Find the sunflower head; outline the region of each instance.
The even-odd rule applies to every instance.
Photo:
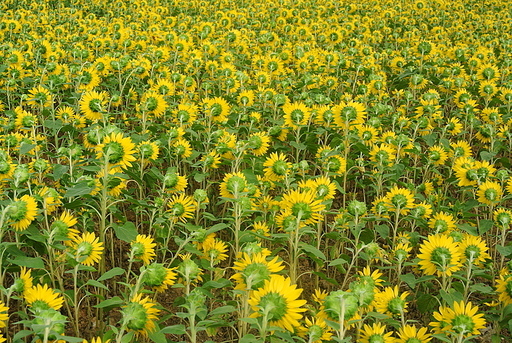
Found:
[[[121,310],[123,323],[129,331],[133,331],[138,334],[146,335],[155,329],[155,324],[154,322],[157,318],[159,311],[156,307],[156,304],[152,302],[149,297],[143,297],[143,293],[139,293]]]
[[[359,308],[359,299],[352,292],[348,292],[340,290],[334,291],[325,297],[323,304],[326,312],[329,317],[336,321],[340,321],[340,318],[347,320],[353,317],[356,313]]]

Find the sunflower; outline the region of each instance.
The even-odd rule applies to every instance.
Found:
[[[248,183],[244,175],[238,171],[234,173],[228,173],[224,175],[223,182],[219,185],[220,191],[220,196],[225,198],[236,199],[240,198],[243,194],[248,192]]]
[[[333,108],[334,120],[337,126],[343,129],[348,129],[352,126],[360,125],[364,123],[366,119],[366,114],[367,114],[365,105],[361,103],[350,101],[349,103],[343,102]]]
[[[475,236],[468,234],[464,234],[463,238],[459,245],[459,247],[461,254],[461,263],[468,261],[474,265],[478,266],[482,266],[483,263],[491,258],[487,252],[488,248],[485,243],[480,236]]]
[[[304,191],[312,191],[315,193],[318,200],[325,201],[333,199],[336,192],[336,186],[329,177],[325,176],[321,176],[315,179],[308,179],[305,181],[299,181],[299,187]]]
[[[186,128],[191,126],[196,121],[198,112],[197,106],[193,104],[185,103],[180,103],[176,109],[172,113],[172,119],[175,124],[181,127]]]
[[[167,212],[169,213],[171,217],[174,222],[179,222],[177,221],[185,222],[192,217],[194,212],[196,208],[196,204],[193,198],[185,194],[180,194],[178,195],[174,195],[167,204],[168,208]]]
[[[403,263],[407,259],[412,248],[408,242],[401,242],[403,243],[398,243],[393,247],[392,254],[399,263]]]
[[[203,243],[201,249],[203,252],[203,258],[209,260],[212,265],[216,264],[226,259],[228,256],[226,253],[228,250],[226,243],[221,240],[213,237],[209,239],[207,238]]]
[[[386,203],[389,212],[396,211],[403,215],[407,215],[414,206],[414,197],[413,193],[409,190],[405,188],[400,188],[395,184],[392,189],[387,193],[385,197],[387,202]]]
[[[220,167],[221,161],[221,157],[218,153],[214,151],[210,151],[208,154],[204,154],[201,159],[202,164],[204,168],[211,169],[216,169]]]
[[[495,66],[489,63],[488,63],[480,65],[480,66],[476,73],[477,77],[480,81],[498,81],[501,75],[499,69]]]
[[[462,157],[471,157],[472,153],[472,149],[470,145],[467,141],[459,140],[460,141],[450,143],[451,150],[450,155],[450,157],[454,159]]]
[[[435,145],[431,147],[430,146],[429,151],[427,157],[429,162],[436,166],[443,165],[446,161],[448,158],[448,154],[443,147],[442,147],[438,145]]]
[[[398,335],[400,336],[394,341],[397,343],[427,343],[431,341],[431,335],[427,333],[427,328],[422,328],[418,329],[414,326],[410,325],[406,325],[399,328]]]
[[[165,291],[168,287],[174,285],[177,277],[176,268],[165,268],[163,264],[153,263],[146,267],[144,274],[142,278],[142,284],[149,287],[152,287],[155,292],[161,292]]]
[[[379,166],[385,167],[393,164],[396,157],[396,149],[390,145],[385,143],[381,143],[380,145],[374,144],[370,152],[370,160],[374,162]]]
[[[499,294],[498,298],[501,303],[505,306],[512,304],[512,276],[506,268],[500,272],[499,279],[495,279],[496,286],[496,290]]]
[[[445,127],[446,127],[447,132],[453,136],[456,136],[462,132],[463,126],[459,119],[454,117],[453,117],[451,118],[450,118]]]
[[[407,303],[406,299],[410,292],[404,292],[400,294],[398,286],[393,287],[387,287],[382,291],[375,294],[375,301],[374,305],[377,312],[391,316],[400,316],[407,312]]]
[[[379,323],[374,323],[371,327],[365,323],[362,331],[362,335],[359,341],[361,343],[372,343],[376,342],[385,343],[394,343],[396,338],[392,337],[392,332],[385,333],[386,329],[386,325]]]
[[[324,171],[329,173],[333,175],[338,175],[343,174],[346,172],[347,160],[340,155],[336,154],[335,155],[331,155],[324,158],[321,164],[321,166]]]
[[[122,133],[113,132],[105,137],[104,138],[103,142],[95,147],[96,153],[96,157],[100,160],[105,157],[107,163],[111,166],[110,173],[116,173],[126,169],[132,166],[131,162],[136,161],[135,152],[136,154],[135,145],[129,137],[123,137]]]
[[[435,230],[436,233],[449,233],[456,228],[456,222],[454,218],[451,214],[441,211],[432,216],[428,223],[429,227]]]
[[[6,217],[9,221],[9,224],[17,231],[22,231],[26,229],[32,222],[35,218],[37,214],[37,204],[36,199],[28,195],[24,195],[19,199],[17,199],[9,204],[6,209]]]
[[[216,97],[214,98],[207,98],[203,100],[204,110],[207,118],[212,120],[218,123],[222,123],[227,121],[230,110],[230,106],[227,101],[220,97]]]
[[[377,129],[375,127],[368,125],[359,125],[357,128],[357,132],[358,136],[364,145],[369,146],[373,146],[376,142],[378,138],[379,133]]]
[[[499,208],[494,211],[493,216],[494,221],[498,223],[499,225],[503,227],[507,227],[511,224],[512,220],[512,211],[508,210],[504,208]]]
[[[8,312],[9,308],[6,306],[5,305],[3,301],[0,301],[0,328],[6,327],[6,321],[7,321],[9,317]]]
[[[104,92],[88,91],[82,95],[81,99],[79,102],[79,107],[82,114],[88,119],[94,121],[102,119],[102,114],[104,113],[107,102],[106,98],[108,93]]]
[[[284,113],[284,122],[286,127],[296,130],[303,126],[308,125],[312,113],[311,109],[304,104],[299,102],[300,103],[286,103],[282,109]]]
[[[176,156],[182,159],[185,159],[191,156],[193,151],[190,142],[183,138],[179,138],[172,142],[170,148],[172,149],[172,153]]]
[[[14,111],[16,115],[15,123],[16,129],[21,130],[27,131],[31,129],[37,122],[37,117],[34,115],[24,110],[19,106],[14,109]]]
[[[247,90],[240,93],[237,99],[239,104],[244,107],[248,107],[253,105],[254,103],[254,97],[255,99],[254,91],[250,90]]]
[[[264,168],[265,179],[276,182],[283,180],[289,173],[291,169],[291,163],[287,162],[287,157],[282,153],[271,153],[270,155],[263,164]]]
[[[147,141],[142,141],[144,142],[140,142],[137,146],[137,149],[141,160],[145,162],[149,161],[153,162],[158,158],[159,152],[159,148],[158,144],[153,142]]]
[[[256,156],[260,156],[264,155],[267,151],[269,147],[270,143],[270,137],[266,134],[263,132],[257,132],[250,135],[247,142],[248,144],[249,151],[252,155]]]
[[[291,284],[291,280],[280,275],[272,274],[268,280],[265,280],[263,287],[251,293],[250,298],[248,302],[254,312],[250,317],[255,318],[263,316],[263,321],[268,321],[270,326],[275,326],[283,328],[294,333],[295,328],[300,326],[299,321],[303,316],[299,313],[307,310],[301,307],[306,304],[306,300],[297,300],[303,290]]]
[[[144,93],[137,107],[137,110],[142,112],[149,116],[153,116],[156,118],[161,117],[165,112],[168,106],[167,102],[165,101],[164,96],[154,91],[151,90]]]
[[[264,286],[265,280],[269,279],[271,275],[279,272],[285,268],[279,260],[277,256],[271,260],[267,260],[267,255],[261,252],[252,254],[249,254],[244,252],[238,260],[234,262],[233,270],[238,271],[231,278],[235,280],[236,282],[235,290],[256,290]]]
[[[36,108],[46,108],[51,106],[53,102],[52,96],[50,92],[45,88],[40,85],[29,90],[28,97],[26,101],[29,106]]]
[[[421,260],[418,263],[420,267],[426,275],[450,276],[462,267],[461,260],[461,256],[458,244],[454,242],[453,238],[444,234],[429,235],[427,241],[422,243],[419,249],[420,253],[417,257]]]
[[[325,127],[333,127],[334,121],[334,113],[331,107],[326,105],[317,105],[313,107],[312,113],[314,113],[314,121],[317,125]]]
[[[135,240],[130,243],[131,247],[130,258],[131,259],[141,260],[145,265],[148,265],[152,259],[156,256],[154,249],[156,245],[153,240],[153,238],[147,235],[141,235],[137,235]]]
[[[27,267],[21,267],[20,272],[20,276],[15,281],[11,288],[16,292],[20,293],[24,295],[27,291],[33,287],[33,279],[31,275],[31,270],[26,268]]]
[[[330,341],[332,337],[333,333],[331,328],[327,324],[324,318],[318,315],[313,318],[305,318],[305,325],[303,328],[302,326],[298,328],[298,335],[303,338],[307,338],[307,343],[320,343]]]
[[[64,298],[60,294],[56,293],[53,289],[49,288],[45,283],[44,285],[37,285],[30,288],[26,290],[24,294],[24,298],[27,303],[27,305],[31,307],[34,312],[38,312],[50,309],[59,310],[62,306],[64,302]]]
[[[480,334],[480,330],[484,328],[486,323],[482,313],[478,314],[478,306],[473,306],[471,302],[466,303],[463,301],[453,303],[453,308],[446,307],[442,308],[442,311],[434,313],[434,318],[438,321],[429,324],[439,331],[457,337],[461,336],[468,337]]]
[[[191,254],[188,253],[183,255],[179,255],[183,261],[177,266],[177,272],[180,276],[178,282],[183,283],[186,285],[190,285],[194,283],[202,280],[201,276],[202,272],[201,268],[198,266],[194,260],[192,260]]]
[[[72,254],[75,260],[83,265],[90,266],[100,261],[104,249],[103,242],[99,242],[99,238],[92,232],[87,232],[79,236],[74,238],[71,244],[71,247],[73,251]]]
[[[169,169],[164,176],[163,180],[163,184],[167,193],[180,193],[184,191],[188,186],[188,182],[186,177],[179,174],[173,169]]]
[[[480,96],[484,98],[485,99],[489,99],[493,97],[499,90],[499,89],[495,81],[491,80],[480,81],[479,92]]]
[[[139,293],[133,297],[127,305],[122,308],[121,312],[124,324],[128,330],[146,336],[155,329],[155,322],[158,318],[159,311],[156,307],[155,303],[151,302],[150,297],[147,296],[143,298],[143,294]]]
[[[489,181],[485,181],[479,185],[477,193],[478,199],[481,203],[489,205],[495,205],[500,202],[502,197],[503,193],[501,186],[498,182]]]
[[[77,220],[69,211],[65,211],[61,213],[58,219],[54,221],[51,225],[52,234],[51,235],[57,239],[62,240],[66,240],[66,244],[71,240],[73,240],[78,237],[79,231],[71,227],[77,224]]]
[[[309,191],[304,191],[292,190],[283,195],[283,198],[280,204],[281,205],[282,213],[289,212],[291,215],[307,225],[313,224],[319,222],[323,217],[321,213],[325,208],[321,201],[316,199],[316,195],[315,192]]]

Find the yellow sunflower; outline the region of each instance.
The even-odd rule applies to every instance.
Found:
[[[223,181],[220,185],[220,196],[225,198],[236,199],[240,198],[243,194],[248,192],[248,183],[244,175],[238,171],[234,173],[228,173],[224,175]]]
[[[410,325],[406,325],[401,327],[400,326],[398,333],[399,337],[397,338],[395,343],[427,343],[431,341],[431,335],[427,333],[427,328],[423,327],[419,329],[414,326]]]
[[[270,145],[270,138],[266,133],[262,132],[257,132],[250,135],[247,141],[249,150],[250,153],[255,156],[260,156],[264,155],[267,151]]]
[[[17,199],[9,204],[6,209],[6,219],[8,219],[8,223],[17,231],[22,231],[26,229],[32,222],[35,218],[37,214],[37,204],[36,199],[28,195],[24,195],[19,199]]]
[[[131,247],[130,258],[133,259],[140,260],[146,265],[148,265],[152,259],[156,256],[154,249],[157,245],[154,242],[152,237],[147,235],[141,235],[137,235],[135,240],[130,243]]]
[[[394,185],[392,189],[385,195],[386,200],[386,204],[388,207],[388,211],[392,212],[396,211],[403,215],[407,215],[414,206],[414,194],[410,190],[405,188],[401,188],[396,185]]]
[[[263,321],[268,321],[270,326],[275,326],[283,328],[293,333],[300,325],[299,321],[302,317],[302,313],[307,309],[302,307],[306,304],[306,300],[297,300],[302,292],[302,289],[298,289],[296,285],[292,285],[290,278],[286,278],[280,275],[272,274],[268,280],[265,280],[263,287],[251,293],[250,298],[248,302],[254,312],[250,317],[253,318],[263,317]]]
[[[374,144],[370,152],[370,160],[374,162],[379,166],[385,167],[393,164],[395,160],[396,156],[396,149],[389,144],[381,143],[380,145]]]
[[[88,91],[82,95],[81,99],[79,103],[80,112],[88,119],[94,121],[102,119],[102,116],[105,111],[105,107],[107,103],[107,93],[105,92]]]
[[[203,100],[204,108],[204,112],[208,119],[210,119],[215,122],[222,123],[227,121],[230,110],[230,106],[226,100],[220,97],[213,98],[207,98]]]
[[[334,120],[337,126],[343,129],[348,129],[353,126],[360,125],[364,123],[366,119],[366,114],[367,114],[365,105],[361,103],[351,101],[347,103],[343,102],[333,108]]]
[[[426,275],[451,276],[455,272],[461,269],[461,256],[458,244],[454,242],[453,238],[444,234],[436,234],[434,235],[430,235],[427,240],[420,245],[418,257],[421,261],[417,262]]]
[[[263,164],[264,170],[265,179],[276,182],[284,179],[290,173],[291,167],[291,163],[287,162],[287,157],[282,153],[271,153],[270,155]]]
[[[456,228],[456,223],[455,219],[451,214],[441,211],[432,216],[428,223],[429,227],[435,230],[436,233],[444,233],[448,234]]]
[[[104,138],[103,142],[95,147],[96,153],[96,157],[101,160],[106,157],[106,161],[110,166],[110,173],[115,173],[132,166],[131,162],[136,161],[135,152],[136,154],[135,145],[129,137],[123,137],[122,133],[113,132],[105,137]]]
[[[167,212],[170,214],[171,218],[174,222],[180,221],[185,222],[192,217],[196,208],[196,204],[193,198],[185,194],[180,194],[178,195],[174,195],[167,204],[168,208]]]
[[[78,262],[86,266],[90,266],[100,261],[104,249],[103,242],[99,242],[99,238],[92,232],[87,232],[79,236],[74,238],[71,244],[73,258]]]
[[[306,106],[305,104],[301,103],[286,103],[282,109],[284,113],[284,122],[286,127],[296,130],[302,126],[308,125],[311,115],[311,109]]]
[[[452,308],[448,307],[442,307],[439,312],[434,312],[434,317],[438,322],[431,322],[430,325],[437,329],[440,333],[444,333],[454,337],[460,337],[458,336],[468,337],[480,334],[480,330],[485,328],[486,321],[483,317],[483,313],[478,313],[478,306],[473,306],[471,302],[466,303],[463,301],[458,302],[454,302]]]
[[[36,108],[46,108],[52,106],[53,98],[51,94],[47,89],[40,85],[29,90],[28,97],[26,101],[29,106]]]
[[[60,294],[56,292],[45,284],[46,285],[37,285],[30,288],[26,290],[24,294],[24,298],[30,308],[31,307],[34,312],[37,312],[50,309],[58,310],[62,307],[64,302],[64,298]]]
[[[316,199],[316,194],[311,191],[306,191],[304,192],[296,190],[292,190],[283,195],[283,198],[280,204],[282,213],[289,212],[289,214],[296,218],[306,225],[314,224],[320,221],[323,217],[321,212],[325,209],[325,205],[323,205],[321,201]]]
[[[19,106],[14,109],[14,111],[16,115],[15,123],[16,129],[21,130],[27,131],[31,129],[33,126],[37,124],[37,117],[34,115],[24,110]]]
[[[128,330],[134,332],[139,335],[141,334],[146,336],[155,329],[155,322],[160,311],[156,308],[156,304],[152,302],[148,296],[143,298],[143,294],[139,293],[133,297],[127,305],[122,308],[121,313],[123,318],[123,322]]]
[[[361,343],[371,343],[375,342],[390,343],[394,343],[396,338],[392,337],[392,332],[385,333],[386,329],[385,325],[381,323],[375,323],[371,326],[364,324],[361,337],[359,341]]]
[[[270,260],[267,259],[267,255],[260,252],[253,254],[242,253],[242,255],[236,262],[235,260],[233,269],[238,272],[231,277],[236,283],[235,290],[256,290],[263,287],[266,280],[270,279],[270,275],[277,273],[284,269],[283,263],[279,261],[277,256]]]
[[[174,285],[177,277],[177,272],[174,270],[177,268],[166,268],[163,264],[153,263],[146,267],[144,274],[142,278],[142,283],[146,286],[151,287],[156,292],[161,292],[165,291],[168,287]]]
[[[487,252],[489,248],[487,247],[486,242],[482,240],[481,236],[475,236],[468,234],[464,234],[463,238],[459,245],[459,247],[461,254],[461,263],[465,263],[467,261],[475,265],[480,266],[487,260],[491,258]]]
[[[495,205],[500,202],[502,197],[503,193],[501,186],[498,182],[490,181],[485,181],[479,185],[477,193],[478,199],[481,203],[489,205]]]
[[[7,321],[9,317],[8,312],[9,308],[6,306],[5,305],[3,301],[0,301],[0,328],[6,327],[6,321]]]
[[[196,121],[197,117],[198,110],[196,105],[187,103],[180,103],[176,109],[172,113],[172,118],[173,122],[181,127],[185,128],[189,127]]]
[[[404,292],[400,293],[398,286],[393,287],[387,287],[382,291],[375,294],[374,306],[377,312],[391,316],[399,317],[404,314],[407,310],[407,303],[406,299],[410,292]]]
[[[137,107],[138,111],[145,113],[147,115],[152,116],[157,118],[162,116],[165,112],[168,106],[166,100],[165,102],[164,96],[154,91],[151,90],[144,93]]]

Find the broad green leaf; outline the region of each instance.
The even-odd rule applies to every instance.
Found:
[[[17,256],[16,258],[12,259],[8,259],[8,261],[14,264],[21,266],[33,268],[38,269],[44,269],[45,267],[44,262],[41,258],[37,257],[36,257]]]
[[[103,284],[102,283],[95,280],[89,279],[86,283],[86,285],[90,285],[94,287],[101,288],[107,290],[108,290],[108,287]]]
[[[122,226],[116,225],[112,225],[115,232],[117,238],[121,240],[129,243],[135,240],[138,234],[137,228],[136,228],[135,224],[129,221],[128,221]]]
[[[209,314],[211,316],[217,315],[234,312],[236,309],[235,307],[230,305],[226,305],[226,306],[219,307],[212,310]]]
[[[98,308],[115,307],[120,305],[124,303],[124,302],[120,297],[116,296],[115,297],[105,300],[94,306],[92,307]]]
[[[84,180],[80,181],[73,186],[67,189],[66,194],[65,192],[64,197],[70,198],[71,197],[81,196],[84,195],[92,193],[90,192],[96,187],[94,186],[90,186],[88,181]]]
[[[125,270],[119,267],[114,267],[114,268],[106,272],[102,275],[99,277],[97,281],[102,281],[107,280],[115,276],[125,273]]]
[[[300,248],[306,252],[307,252],[313,255],[317,258],[322,261],[326,261],[326,257],[324,253],[315,247],[312,246],[306,243],[301,242],[299,245]]]
[[[186,334],[186,329],[185,325],[181,324],[176,324],[178,325],[167,326],[160,330],[161,333],[166,334],[182,335]]]

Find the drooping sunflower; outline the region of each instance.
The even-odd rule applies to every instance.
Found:
[[[429,227],[435,230],[436,233],[443,233],[448,234],[456,228],[456,223],[455,218],[451,214],[441,211],[432,216],[428,223]]]
[[[164,96],[154,91],[151,90],[144,93],[137,107],[138,111],[142,112],[149,116],[152,116],[158,118],[162,116],[165,112],[168,106],[167,102],[165,100]]]
[[[450,276],[462,267],[460,250],[457,243],[454,242],[453,238],[444,234],[437,234],[428,236],[428,239],[420,245],[418,257],[420,260],[418,264],[425,274],[429,275],[446,276]]]
[[[503,227],[508,227],[512,222],[512,211],[508,210],[504,208],[499,208],[494,211],[493,216],[494,221],[498,224]]]
[[[267,259],[267,255],[260,252],[254,254],[242,253],[242,255],[236,262],[235,260],[233,269],[238,272],[231,277],[236,283],[235,290],[256,290],[264,286],[265,280],[269,279],[271,274],[277,273],[284,269],[283,263],[279,261],[277,256],[270,260]]]
[[[385,167],[392,165],[394,163],[396,156],[396,149],[389,144],[381,143],[380,145],[374,144],[370,152],[370,160],[376,163],[378,166]]]
[[[157,246],[154,242],[152,237],[147,235],[141,235],[137,235],[135,240],[130,243],[131,247],[131,251],[130,255],[132,259],[141,260],[147,266],[156,255],[154,248]]]
[[[284,113],[284,123],[286,127],[296,130],[302,126],[308,125],[311,115],[311,109],[307,107],[304,103],[288,103],[284,104],[282,109]]]
[[[332,337],[333,333],[331,328],[327,324],[325,320],[322,316],[317,315],[316,317],[310,318],[305,318],[305,327],[298,327],[298,335],[303,338],[307,338],[307,343],[320,343],[330,341]]]
[[[407,303],[406,299],[409,294],[409,292],[400,293],[398,286],[392,287],[387,287],[382,291],[375,294],[375,301],[374,305],[377,312],[388,315],[392,317],[398,317],[402,315],[407,311]]]
[[[132,166],[131,162],[136,161],[135,152],[136,154],[135,145],[129,137],[123,137],[122,133],[113,132],[105,137],[104,138],[103,142],[95,147],[96,153],[96,157],[101,160],[106,157],[106,161],[110,166],[110,173],[115,173],[119,171],[124,170]]]
[[[461,254],[461,263],[468,261],[474,265],[480,266],[487,260],[491,258],[487,252],[488,248],[485,241],[484,242],[480,236],[475,236],[468,234],[464,234],[463,238],[459,245],[459,247]]]
[[[401,188],[396,185],[394,185],[392,189],[385,196],[386,200],[386,204],[389,212],[393,212],[397,211],[403,215],[407,215],[414,206],[414,195],[410,190],[405,188]]]
[[[289,211],[291,215],[299,220],[306,225],[317,223],[323,218],[321,213],[325,208],[321,201],[316,199],[316,195],[315,192],[309,191],[304,192],[296,190],[292,190],[284,194],[280,205],[283,213]]]
[[[500,78],[501,74],[498,68],[490,63],[484,63],[486,64],[480,65],[480,66],[476,73],[477,76],[480,81],[496,81]]]
[[[168,287],[174,285],[177,277],[177,272],[174,270],[177,268],[166,268],[163,264],[153,263],[146,267],[144,274],[142,278],[142,283],[146,286],[152,287],[155,292],[161,292],[165,291]]]
[[[480,334],[480,330],[485,327],[486,321],[483,317],[483,313],[478,313],[478,306],[473,306],[471,302],[459,301],[461,302],[454,302],[452,308],[448,307],[444,307],[444,311],[436,312],[434,314],[434,318],[438,321],[429,324],[441,332],[458,338],[461,334],[464,337],[468,337]]]
[[[182,159],[185,159],[191,156],[193,151],[191,145],[189,141],[183,138],[180,138],[175,140],[175,141],[171,143],[172,154]]]
[[[107,93],[105,92],[88,91],[82,95],[81,99],[79,103],[80,112],[88,119],[94,121],[102,119],[102,116],[105,110],[105,107],[107,103]]]
[[[211,264],[214,265],[226,259],[229,255],[225,253],[228,252],[228,248],[227,244],[218,238],[212,237],[211,239],[207,239],[203,242],[202,247],[203,255],[202,257],[210,261]]]
[[[347,102],[342,102],[338,105],[334,106],[333,110],[334,116],[334,120],[337,126],[343,129],[348,129],[353,126],[360,125],[364,123],[366,119],[366,114],[367,114],[365,105],[361,103],[353,101]]]
[[[64,298],[60,294],[56,292],[46,284],[42,285],[39,284],[28,289],[26,291],[24,294],[24,298],[27,303],[27,305],[31,307],[34,312],[43,311],[49,309],[59,310],[62,306],[64,302]]]
[[[20,275],[15,281],[12,287],[12,290],[24,295],[27,291],[33,287],[33,279],[31,274],[31,270],[26,268],[27,267],[21,267],[20,271]]]
[[[459,141],[451,143],[450,146],[451,148],[450,157],[454,159],[462,157],[471,157],[472,153],[472,149],[470,145],[467,141],[463,140],[459,140]]]
[[[148,296],[143,298],[143,294],[139,293],[133,297],[127,305],[122,308],[121,313],[123,318],[123,322],[125,322],[127,330],[132,331],[139,335],[141,334],[146,336],[155,329],[155,322],[160,311],[156,308],[156,304],[152,302]]]
[[[204,154],[201,159],[202,164],[205,168],[210,169],[216,169],[220,167],[221,161],[221,156],[215,151],[211,151],[207,154]]]
[[[32,222],[36,218],[37,212],[37,204],[36,199],[28,195],[24,195],[19,199],[17,199],[9,204],[6,209],[6,219],[8,219],[8,223],[17,231],[22,231],[26,229]]]
[[[153,162],[158,158],[159,152],[159,147],[157,143],[149,141],[142,141],[144,142],[140,142],[137,146],[139,157],[142,162],[143,160],[146,164],[148,161]]]
[[[435,145],[431,147],[430,146],[429,151],[427,157],[429,162],[436,166],[439,166],[444,164],[448,158],[448,154],[443,147],[442,147],[438,145]]]
[[[396,343],[426,343],[430,342],[432,338],[430,334],[427,333],[427,328],[423,327],[419,329],[414,326],[410,325],[406,325],[399,328],[398,335],[400,336],[396,339]]]
[[[72,228],[77,223],[77,219],[68,211],[63,211],[59,217],[51,224],[52,236],[60,240],[66,240],[66,244],[78,237],[79,231]]]
[[[263,316],[263,320],[268,321],[270,326],[275,326],[283,328],[294,333],[295,328],[300,326],[299,321],[302,317],[301,313],[307,310],[301,306],[306,305],[306,300],[297,300],[302,292],[302,289],[298,289],[296,285],[292,285],[290,278],[286,278],[280,275],[272,274],[268,280],[265,280],[263,287],[251,293],[250,298],[248,302],[254,312],[249,317],[256,318]]]
[[[502,197],[503,193],[501,186],[498,182],[490,181],[485,181],[479,185],[477,193],[478,199],[481,203],[489,205],[495,205],[500,202]]]
[[[28,97],[26,101],[28,105],[34,108],[46,108],[51,106],[53,101],[52,95],[47,89],[40,85],[29,90]]]
[[[192,217],[194,212],[196,208],[196,204],[193,198],[185,194],[175,194],[170,200],[167,205],[169,209],[166,211],[170,214],[171,218],[174,222],[180,221],[185,222]]]
[[[175,193],[180,193],[184,191],[188,186],[188,182],[186,177],[181,175],[174,169],[170,169],[164,176],[163,182],[165,187],[165,191],[172,194]]]
[[[236,199],[240,198],[244,193],[248,192],[248,183],[244,175],[240,172],[236,172],[234,173],[228,173],[224,175],[223,182],[219,185],[220,191],[220,196],[225,198]]]
[[[187,103],[180,103],[176,109],[172,113],[172,118],[173,122],[181,127],[185,128],[189,127],[196,121],[197,117],[198,110],[196,105]]]
[[[80,236],[74,238],[71,244],[73,258],[78,262],[86,266],[90,266],[100,261],[104,249],[103,242],[99,242],[99,238],[92,232],[85,232]]]
[[[374,323],[371,327],[365,323],[362,331],[362,335],[359,342],[364,343],[372,343],[376,342],[387,343],[394,343],[395,339],[392,335],[392,332],[385,333],[386,329],[385,325],[381,323]]]
[[[220,97],[213,98],[207,98],[203,100],[204,108],[204,112],[207,118],[211,118],[212,122],[222,123],[227,121],[230,110],[230,106],[226,100]]]
[[[291,167],[291,163],[287,162],[287,157],[282,153],[271,153],[270,155],[263,164],[264,170],[265,179],[276,182],[284,179],[290,172]]]
[[[16,129],[26,131],[31,130],[32,127],[37,124],[37,117],[34,115],[26,111],[19,106],[14,109],[14,111],[16,115],[15,123]]]
[[[270,145],[270,138],[266,133],[262,132],[257,132],[250,135],[247,141],[249,150],[250,153],[255,156],[260,156],[264,155],[267,151]]]

